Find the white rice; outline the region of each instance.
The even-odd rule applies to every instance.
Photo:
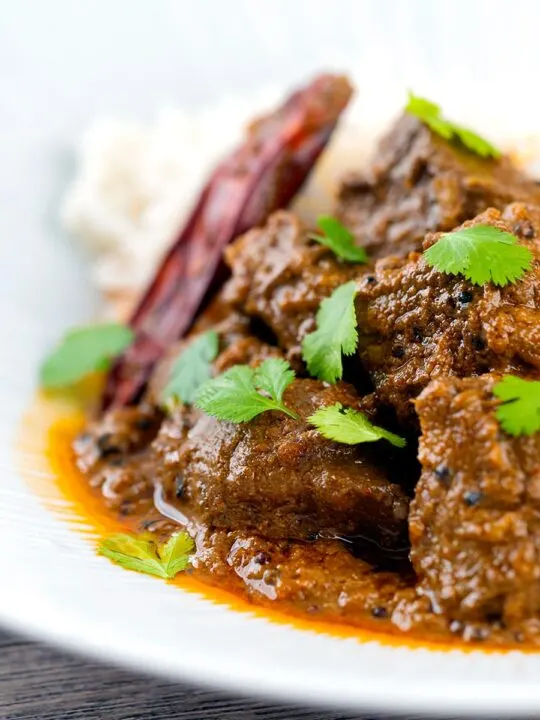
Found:
[[[92,253],[92,276],[96,286],[108,296],[133,298],[151,277],[164,252],[174,239],[201,186],[218,160],[241,140],[243,126],[253,117],[278,102],[283,93],[270,90],[248,101],[232,99],[198,113],[176,108],[166,108],[157,113],[155,122],[147,126],[121,119],[98,120],[88,129],[76,151],[78,172],[64,199],[61,211],[63,225],[75,241],[86,246]],[[361,167],[372,150],[378,129],[384,129],[399,107],[390,94],[385,107],[380,106],[380,91],[375,98],[368,95],[367,108],[377,104],[377,115],[366,113],[365,92],[361,103],[356,99],[345,115],[329,147],[322,157],[308,185],[295,202],[294,209],[307,221],[313,221],[317,215],[330,210],[337,178],[347,169]],[[520,152],[528,161],[535,157],[538,145],[535,138],[520,138]],[[490,136],[506,147],[517,145],[501,132]]]
[[[117,119],[99,119],[85,133],[77,150],[78,173],[63,202],[61,216],[64,227],[79,241],[92,251],[94,258],[92,270],[94,279],[99,288],[108,292],[139,289],[151,276],[159,259],[176,234],[198,191],[211,169],[227,149],[241,138],[243,121],[252,112],[252,107],[245,107],[240,103],[231,103],[200,113],[192,114],[180,109],[166,108],[159,112],[154,123],[148,126]]]

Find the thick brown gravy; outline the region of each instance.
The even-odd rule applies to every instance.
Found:
[[[376,640],[385,644],[468,650],[479,649],[502,651],[507,648],[534,649],[534,635],[523,644],[508,636],[503,629],[478,643],[466,643],[423,603],[414,597],[412,577],[410,583],[401,575],[385,568],[374,574],[372,566],[356,557],[338,541],[317,541],[313,543],[279,543],[257,538],[199,528],[193,569],[178,576],[173,582],[184,590],[200,594],[208,601],[225,604],[235,611],[259,614],[272,621],[339,637],[356,637],[361,641]],[[122,517],[107,510],[99,491],[93,491],[74,464],[72,441],[83,425],[82,415],[41,397],[31,409],[26,420],[22,441],[26,447],[41,448],[50,472],[47,482],[23,470],[33,487],[45,501],[56,493],[68,501],[70,510],[66,519],[87,525],[89,538],[95,542],[105,535],[123,530],[139,531],[142,524],[160,518],[155,511],[151,517]]]

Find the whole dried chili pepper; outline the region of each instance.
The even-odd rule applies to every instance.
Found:
[[[118,361],[110,372],[103,397],[103,408],[123,406],[137,401],[157,361],[169,345],[187,332],[209,296],[226,277],[222,261],[223,250],[228,243],[251,227],[264,223],[270,213],[287,205],[302,185],[331,136],[340,115],[351,97],[352,89],[347,79],[341,76],[321,75],[304,88],[294,93],[276,111],[253,122],[249,128],[245,142],[220,164],[204,188],[182,231],[166,256],[130,320],[130,325],[135,331],[135,342]]]

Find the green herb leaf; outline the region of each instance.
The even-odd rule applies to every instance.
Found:
[[[67,332],[57,347],[44,361],[40,370],[40,379],[42,387],[49,389],[65,387],[73,384],[92,372],[104,371],[108,369],[112,359],[119,355],[133,342],[134,334],[132,330],[124,325],[111,323],[78,328],[73,329]]]
[[[266,359],[255,371],[254,382],[256,388],[260,391],[266,392],[271,398],[277,402],[281,402],[284,391],[294,380],[295,374],[287,361],[277,358]]]
[[[310,238],[329,248],[339,257],[347,261],[357,263],[365,263],[367,260],[367,254],[364,248],[356,245],[354,235],[334,217],[328,216],[319,216],[317,223],[319,228],[323,234],[309,234]]]
[[[184,530],[172,535],[165,544],[157,545],[153,540],[124,533],[119,533],[104,539],[99,545],[98,552],[122,567],[139,572],[156,576],[161,578],[170,579],[188,567],[195,546],[191,538]]]
[[[440,106],[426,99],[409,92],[408,102],[405,109],[408,113],[418,118],[439,135],[448,140],[459,139],[464,146],[471,151],[483,157],[499,158],[501,153],[494,145],[471,130],[445,119],[442,114]]]
[[[520,279],[532,266],[533,254],[527,247],[517,244],[516,236],[489,225],[478,225],[444,234],[438,241],[424,252],[424,257],[427,264],[441,272],[457,275],[461,274],[475,284],[483,285],[489,282],[502,286]]]
[[[220,419],[238,423],[247,422],[265,411],[277,410],[297,419],[297,415],[282,403],[283,392],[294,379],[294,373],[287,362],[281,359],[270,358],[264,361],[257,370],[245,365],[234,366],[221,375],[204,383],[196,394],[195,405],[204,412]]]
[[[160,559],[168,578],[173,578],[180,572],[184,571],[190,565],[190,556],[193,552],[195,547],[192,539],[185,530],[173,534],[165,544],[160,546],[158,551]]]
[[[161,398],[162,403],[166,405],[172,402],[179,402],[189,404],[193,402],[196,392],[201,385],[211,377],[211,364],[218,354],[219,344],[218,334],[213,330],[209,330],[194,339],[184,351],[177,357],[172,366],[169,380],[163,391]]]
[[[231,368],[218,377],[209,380],[200,387],[195,398],[195,405],[207,414],[236,423],[249,421],[264,411],[276,408],[274,402],[258,393],[254,386],[254,371],[251,367],[239,365]]]
[[[503,429],[508,433],[514,436],[525,435],[532,435],[540,430],[540,381],[529,381],[515,376],[507,375],[499,382],[495,384],[493,392],[496,397],[503,401],[503,404],[499,405],[496,411],[497,418]]]
[[[355,281],[350,281],[336,289],[329,298],[325,299],[321,304],[317,314],[317,329],[305,337],[302,344],[302,353],[310,374],[330,383],[334,383],[341,378],[343,373],[342,354],[351,355],[355,352],[358,339],[354,301],[357,291]]]
[[[360,412],[351,408],[344,408],[339,402],[334,405],[321,408],[308,418],[308,422],[316,427],[325,438],[346,444],[352,445],[367,442],[373,442],[383,439],[400,448],[405,447],[406,443],[405,439],[379,426],[374,425]]]

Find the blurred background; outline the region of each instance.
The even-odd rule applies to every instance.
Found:
[[[165,100],[194,105],[208,103],[227,92],[253,93],[262,85],[291,83],[322,67],[359,70],[365,83],[377,82],[383,99],[388,85],[421,86],[427,91],[442,89],[448,98],[474,83],[478,94],[492,93],[493,112],[506,114],[505,105],[514,97],[512,113],[531,110],[529,96],[516,98],[517,91],[536,95],[534,84],[538,60],[537,30],[540,8],[536,0],[454,0],[448,3],[429,0],[295,0],[259,0],[202,0],[196,4],[187,0],[19,0],[0,3],[0,53],[3,95],[3,125],[24,132],[71,131],[97,113],[117,113],[147,117]],[[53,117],[64,117],[61,126]]]

